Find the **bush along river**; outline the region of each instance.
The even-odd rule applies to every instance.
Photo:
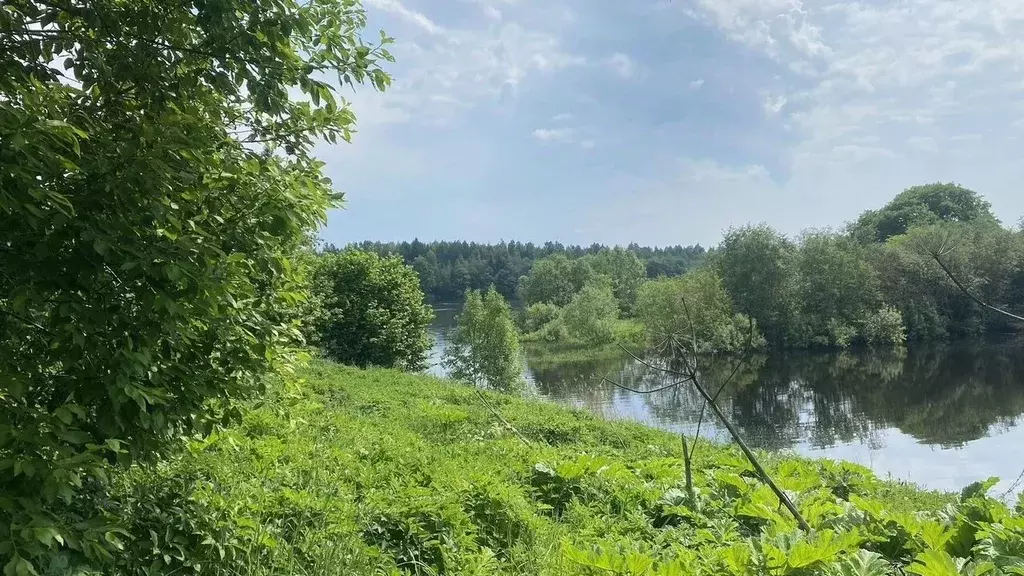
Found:
[[[1024,339],[918,344],[897,351],[861,349],[842,352],[791,352],[755,357],[741,367],[717,401],[751,447],[850,461],[869,467],[881,476],[905,480],[933,489],[958,490],[978,479],[997,475],[1001,480],[992,493],[1020,492],[1024,467]],[[561,364],[532,359],[526,351],[523,372],[533,392],[549,400],[595,412],[609,418],[629,419],[667,430],[694,434],[700,420],[702,436],[728,441],[728,434],[709,412],[700,418],[702,402],[698,392],[685,385],[650,395],[636,395],[602,380],[606,377],[635,389],[653,389],[670,383],[670,377],[626,356]],[[458,305],[438,305],[431,331],[435,341],[430,358],[432,375],[445,376],[440,362],[448,331],[453,327]],[[720,360],[706,370],[713,376],[732,372],[731,360]]]

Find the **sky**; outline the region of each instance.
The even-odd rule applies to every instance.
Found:
[[[385,66],[395,82],[385,94],[368,87],[342,91],[358,118],[352,144],[322,145],[316,150],[335,186],[347,196],[344,209],[332,212],[321,237],[336,244],[365,240],[557,241],[575,244],[716,245],[728,227],[764,222],[793,237],[808,228],[839,227],[865,210],[880,207],[907,186],[938,181],[954,181],[984,194],[1007,226],[1024,216],[1024,139],[1024,2],[1017,0],[915,0],[851,2],[828,0],[362,0],[368,14],[367,41],[377,38],[382,29],[397,40],[391,48],[397,62]]]

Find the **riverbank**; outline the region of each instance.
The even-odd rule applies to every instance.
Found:
[[[1001,503],[977,497],[955,509],[946,525],[934,511],[957,500],[955,496],[882,481],[860,466],[764,455],[766,465],[815,530],[803,535],[735,449],[703,443],[695,456],[696,499],[686,498],[678,436],[635,424],[605,421],[548,403],[486,393],[431,377],[384,370],[359,370],[316,361],[298,373],[298,382],[275,384],[264,398],[248,407],[241,424],[193,445],[192,450],[154,472],[137,470],[119,480],[121,501],[150,501],[172,496],[187,498],[187,507],[136,506],[131,533],[178,539],[182,558],[236,574],[373,574],[399,569],[412,574],[810,574],[856,559],[897,565],[952,560],[947,554],[970,556],[975,541],[986,534],[967,527],[967,513],[980,526],[1010,513]],[[164,561],[146,541],[132,544],[145,560]],[[1012,528],[1024,535],[1024,519],[1014,517]],[[180,568],[175,555],[166,569]]]

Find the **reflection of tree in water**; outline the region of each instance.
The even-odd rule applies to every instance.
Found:
[[[613,406],[617,391],[614,387],[601,381],[605,376],[614,377],[627,369],[627,356],[591,361],[560,364],[528,364],[527,374],[539,393],[553,400],[565,403],[578,403],[592,409],[604,410]]]
[[[860,366],[835,379],[817,381],[811,385],[818,393],[826,386],[836,390],[853,404],[853,409],[879,425],[896,427],[924,443],[955,446],[987,436],[996,430],[1013,426],[1024,409],[1024,350],[1019,343],[972,344],[950,344],[913,348],[907,353],[900,376],[886,381]]]
[[[852,441],[879,447],[884,429],[897,428],[926,444],[956,446],[1016,425],[1024,409],[1024,343],[1007,342],[998,344],[951,344],[913,347],[908,351],[854,351],[835,354],[799,353],[757,358],[739,371],[720,397],[720,404],[751,444],[764,449],[788,448],[803,440],[818,448]],[[683,385],[672,390],[650,395],[636,395],[600,382],[606,375],[632,388],[654,389],[672,382],[672,377],[631,360],[622,359],[530,369],[541,393],[560,401],[574,401],[609,412],[650,417],[656,424],[692,430],[703,402],[692,386]],[[720,359],[705,366],[709,388],[726,378],[734,366],[730,360]],[[705,429],[713,434],[722,430],[705,416]],[[637,405],[647,414],[635,414]]]

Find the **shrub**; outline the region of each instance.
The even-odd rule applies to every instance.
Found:
[[[886,306],[866,319],[863,326],[864,339],[871,345],[882,344],[903,345],[906,340],[906,331],[902,316],[899,310]]]
[[[537,332],[552,322],[560,318],[561,314],[561,309],[551,304],[545,303],[539,303],[528,306],[522,313],[522,324],[523,332],[527,334]]]
[[[857,330],[852,326],[836,319],[831,319],[827,324],[827,328],[829,336],[829,340],[828,344],[840,348],[845,348],[849,347],[857,336]]]
[[[585,344],[605,344],[613,341],[614,337],[613,329],[618,313],[618,304],[610,286],[592,284],[583,288],[563,310],[562,317],[569,337]]]
[[[314,262],[311,285],[314,298],[319,300],[322,311],[311,319],[307,331],[310,341],[323,349],[327,356],[338,362],[364,367],[369,366],[396,367],[408,370],[423,369],[430,344],[427,328],[434,314],[426,303],[416,273],[397,256],[381,257],[373,253],[354,250],[323,254]]]

